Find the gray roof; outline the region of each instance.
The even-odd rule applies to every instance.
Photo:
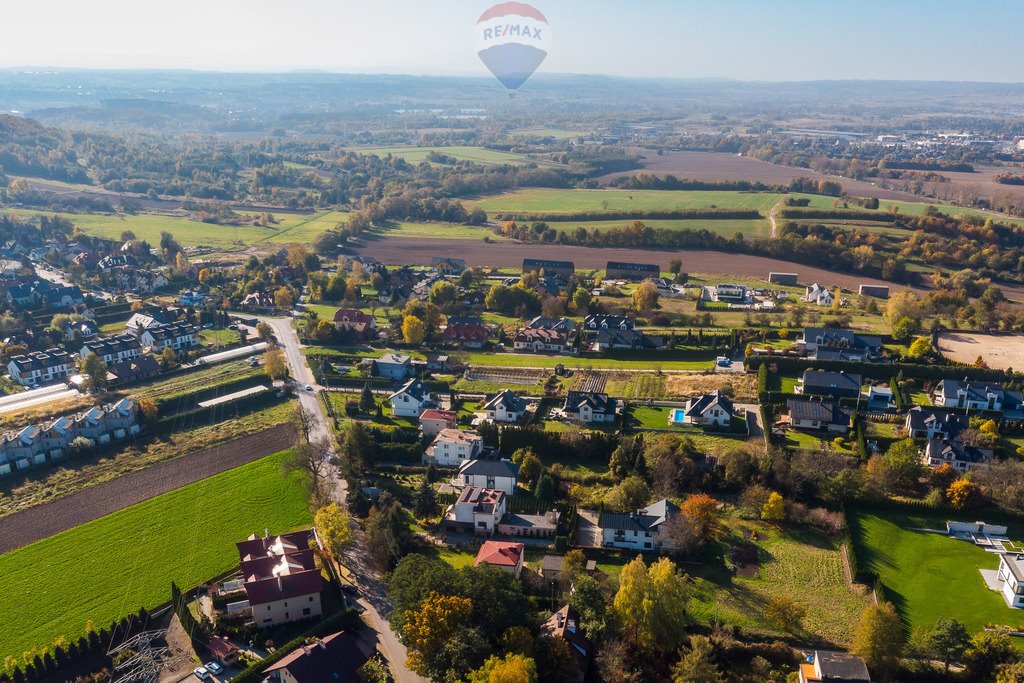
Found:
[[[715,392],[690,399],[686,408],[687,414],[695,413],[700,414],[717,404],[724,410],[731,414],[733,411],[733,404],[731,400],[718,389]]]
[[[617,513],[601,513],[598,526],[603,529],[617,529],[643,531],[648,531],[659,525],[678,512],[680,508],[665,498],[635,512],[623,514]]]
[[[787,406],[791,419],[818,421],[828,424],[838,424],[850,426],[850,414],[836,403],[817,400],[788,399]]]
[[[402,394],[407,393],[419,400],[424,400],[429,398],[429,391],[425,385],[418,379],[411,379],[395,392],[389,396],[389,399]]]
[[[855,395],[859,393],[863,378],[858,374],[807,369],[803,374],[802,380],[805,393],[821,390],[835,390],[839,392],[851,393]],[[832,393],[827,391],[824,393]]]
[[[945,439],[931,439],[926,446],[926,453],[928,457],[966,464],[977,464],[989,461],[993,454],[991,450],[970,446],[964,442]]]
[[[823,679],[838,683],[871,682],[870,675],[863,659],[856,655],[841,652],[827,651],[815,651],[814,656]]]
[[[615,411],[617,404],[617,399],[609,397],[607,394],[594,392],[572,391],[568,391],[563,408],[566,412],[574,413],[579,411],[579,409],[585,405],[589,405],[594,412],[607,414]]]
[[[915,406],[908,411],[907,418],[907,428],[913,431],[928,430],[939,431],[950,437],[955,437],[967,428],[969,423],[965,415],[959,413],[940,410],[919,406]]]
[[[519,396],[508,389],[503,389],[499,393],[488,399],[484,407],[487,410],[493,409],[502,404],[508,412],[521,412],[525,410],[526,406],[526,400]]]
[[[501,460],[479,459],[464,462],[459,471],[459,475],[469,475],[493,477],[509,477],[514,479],[518,478],[519,466],[508,460]]]
[[[874,351],[881,350],[882,342],[880,337],[871,335],[861,335],[849,330],[825,327],[821,328],[815,327],[806,327],[804,331],[804,342],[809,341],[822,346]]]
[[[941,383],[941,391],[944,396],[955,396],[961,391],[966,392],[968,400],[975,401],[986,401],[989,394],[994,394],[999,402],[1003,404],[1004,408],[1020,406],[1022,398],[1020,392],[1005,391],[1000,383],[975,382],[945,379]]]

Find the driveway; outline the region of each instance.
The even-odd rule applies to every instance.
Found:
[[[579,547],[590,548],[600,548],[603,544],[603,539],[601,530],[598,525],[599,517],[599,513],[595,511],[579,509],[578,512],[578,519],[575,545]]]
[[[370,566],[362,532],[353,522],[354,539],[345,555],[345,563],[359,589],[360,594],[357,601],[364,609],[362,616],[365,623],[377,633],[377,646],[388,661],[393,675],[397,683],[428,683],[426,679],[409,670],[405,665],[407,651],[384,617],[393,608],[387,597],[386,588],[374,568]],[[302,345],[290,318],[270,317],[261,317],[260,320],[269,324],[284,352],[291,376],[299,386],[298,400],[316,419],[310,435],[312,439],[325,439],[333,445],[334,439],[329,422],[323,413],[317,396],[318,386],[302,352]],[[340,477],[336,467],[328,465],[329,478],[337,501],[344,505],[347,495],[347,483]],[[301,388],[307,385],[312,385],[315,391],[309,392]]]

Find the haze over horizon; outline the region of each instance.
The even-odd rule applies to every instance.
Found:
[[[748,81],[903,80],[1021,82],[1021,49],[1010,20],[1017,8],[1007,0],[984,0],[970,4],[970,13],[953,0],[911,0],[896,4],[867,0],[848,6],[802,0],[763,3],[700,0],[684,3],[655,0],[638,12],[622,1],[538,0],[532,3],[549,19],[553,37],[552,50],[538,73]],[[179,69],[210,71],[273,72],[315,71],[344,73],[488,76],[473,49],[472,30],[480,14],[494,1],[468,0],[444,5],[392,0],[370,5],[349,0],[301,0],[288,6],[276,0],[221,0],[215,3],[181,0],[172,13],[161,7],[122,0],[103,0],[86,5],[65,0],[7,6],[5,40],[0,46],[0,68]]]

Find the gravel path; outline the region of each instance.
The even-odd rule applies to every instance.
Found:
[[[289,422],[234,440],[161,463],[140,471],[87,488],[77,493],[4,517],[0,519],[0,554],[7,552],[168,492],[288,448],[296,443],[294,428]]]

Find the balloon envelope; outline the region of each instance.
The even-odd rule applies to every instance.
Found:
[[[532,6],[519,2],[505,2],[493,6],[482,14],[475,27],[475,43],[479,57],[496,78],[510,91],[515,91],[533,74],[547,56],[551,38],[550,28],[544,15]]]

